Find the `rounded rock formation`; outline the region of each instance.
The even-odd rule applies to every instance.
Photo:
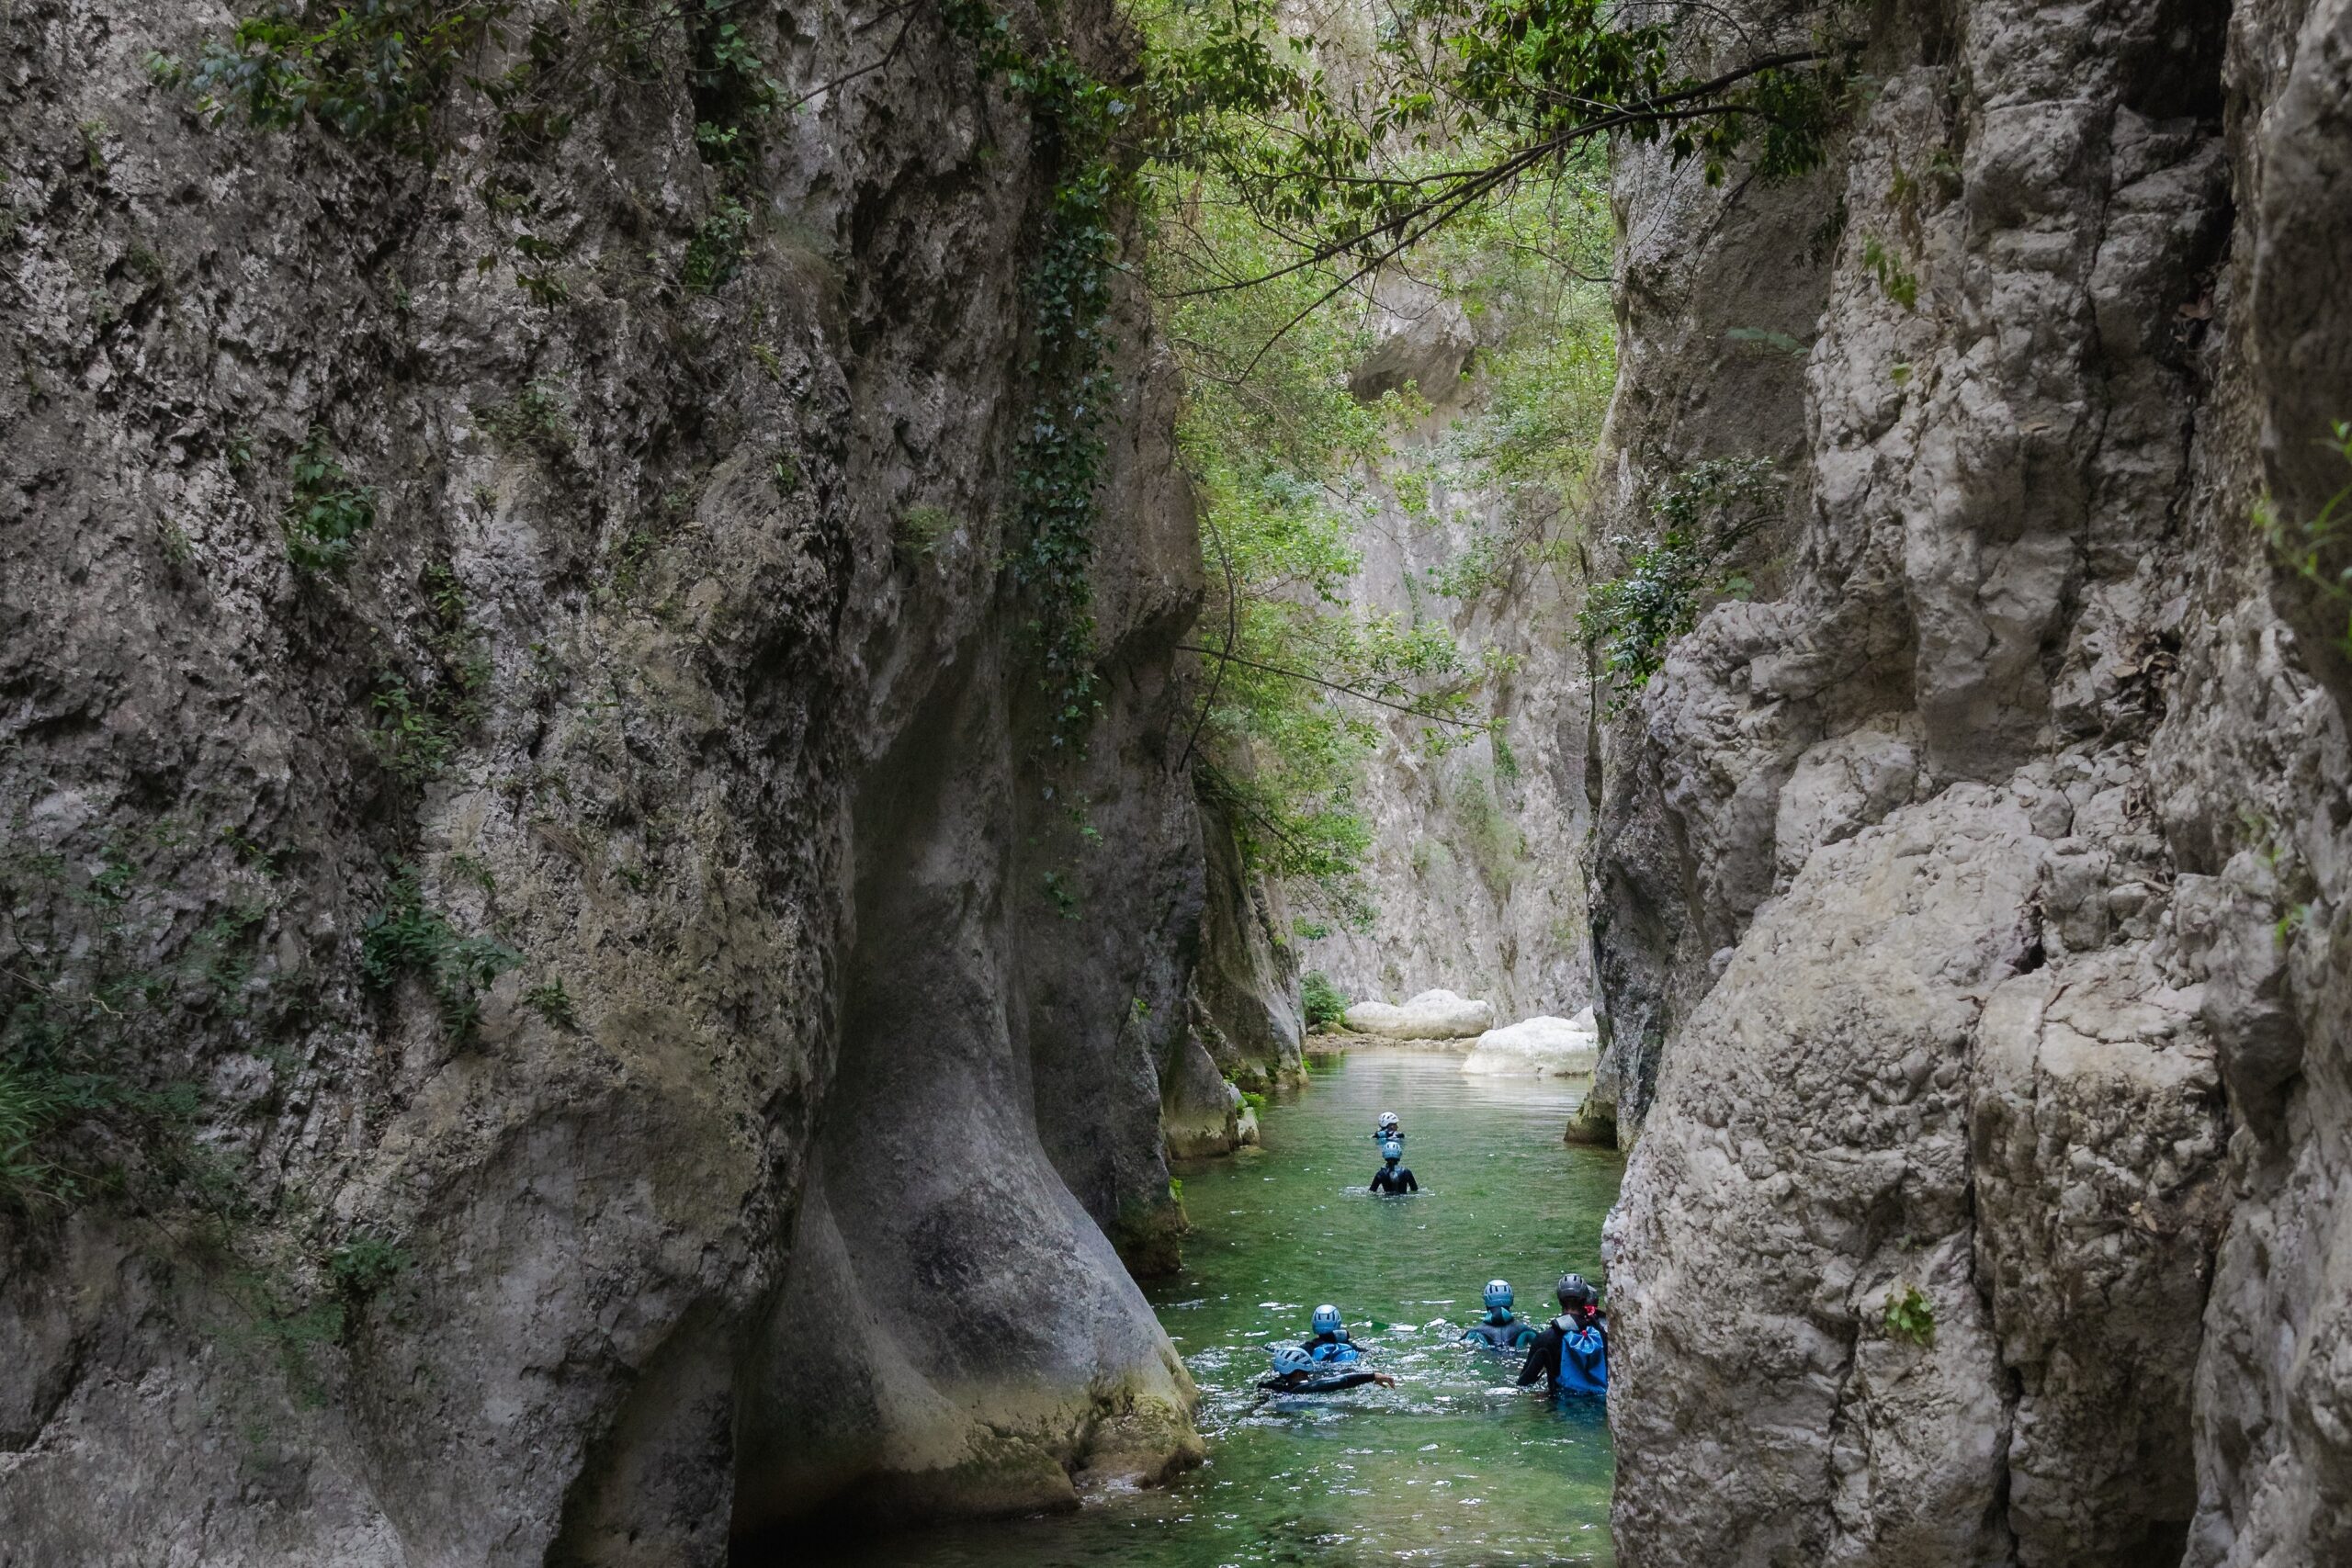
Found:
[[[1466,998],[1442,987],[1419,993],[1400,1006],[1378,1002],[1360,1002],[1347,1009],[1342,1022],[1351,1032],[1391,1039],[1445,1040],[1476,1037],[1494,1028],[1494,1012],[1490,1002]]]
[[[1592,1009],[1587,1008],[1571,1020],[1541,1014],[1482,1034],[1460,1069],[1466,1075],[1501,1077],[1589,1077],[1597,1065],[1600,1043]]]

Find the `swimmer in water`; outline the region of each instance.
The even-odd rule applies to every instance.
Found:
[[[1255,1385],[1267,1393],[1330,1393],[1371,1383],[1395,1388],[1396,1379],[1358,1365],[1318,1365],[1304,1349],[1287,1344],[1272,1350],[1272,1371]]]
[[[1514,1292],[1508,1281],[1498,1279],[1488,1281],[1483,1291],[1486,1316],[1464,1331],[1460,1340],[1499,1350],[1514,1350],[1529,1345],[1538,1337],[1536,1329],[1513,1311]]]
[[[1402,1195],[1418,1191],[1418,1184],[1411,1169],[1400,1166],[1402,1152],[1402,1143],[1392,1141],[1383,1145],[1384,1168],[1372,1178],[1369,1190],[1375,1194]]]
[[[1608,1382],[1606,1321],[1599,1306],[1598,1292],[1579,1274],[1563,1275],[1555,1291],[1563,1311],[1533,1341],[1516,1382],[1523,1387],[1543,1380],[1554,1393],[1606,1394]]]

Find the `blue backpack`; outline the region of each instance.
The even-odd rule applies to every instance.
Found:
[[[1559,1364],[1556,1374],[1557,1388],[1567,1393],[1605,1393],[1608,1386],[1606,1340],[1599,1326],[1575,1327],[1565,1317],[1556,1322],[1562,1333]]]

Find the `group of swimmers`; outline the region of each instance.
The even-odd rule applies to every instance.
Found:
[[[1513,1287],[1500,1278],[1488,1281],[1482,1292],[1486,1315],[1461,1333],[1460,1342],[1503,1353],[1526,1352],[1516,1382],[1523,1388],[1543,1381],[1553,1392],[1605,1395],[1607,1385],[1607,1330],[1597,1291],[1581,1274],[1571,1272],[1561,1276],[1555,1289],[1562,1313],[1540,1330],[1515,1312]],[[1283,1345],[1272,1349],[1272,1371],[1257,1385],[1271,1393],[1323,1393],[1373,1383],[1394,1388],[1396,1380],[1374,1371],[1365,1363],[1366,1349],[1351,1338],[1336,1305],[1326,1303],[1313,1309],[1309,1336],[1301,1345]],[[1384,1162],[1370,1183],[1373,1193],[1397,1196],[1419,1190],[1412,1170],[1402,1166],[1405,1133],[1394,1111],[1382,1113],[1373,1134]]]

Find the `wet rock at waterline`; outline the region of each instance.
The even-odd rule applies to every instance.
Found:
[[[1439,988],[1421,992],[1401,1005],[1373,1001],[1357,1002],[1346,1009],[1342,1021],[1350,1032],[1390,1040],[1465,1040],[1481,1034],[1494,1026],[1494,1008],[1485,1000],[1464,998],[1449,990]]]
[[[1196,1158],[1227,1153],[1241,1144],[1241,1119],[1248,1111],[1238,1087],[1221,1076],[1215,1062],[1193,1038],[1180,1044],[1177,1066],[1162,1087],[1161,1128],[1170,1156],[1176,1158]]]
[[[1482,1033],[1460,1068],[1466,1074],[1498,1077],[1586,1076],[1592,1072],[1599,1057],[1599,1033],[1592,1011],[1589,1008],[1573,1020],[1541,1015]]]

